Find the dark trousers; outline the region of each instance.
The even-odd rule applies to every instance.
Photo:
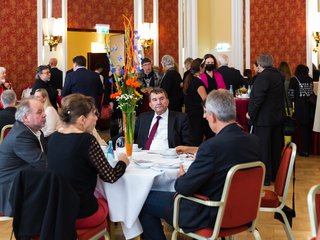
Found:
[[[279,167],[281,155],[281,149],[283,138],[282,130],[281,125],[276,126],[254,126],[254,134],[259,138],[261,146],[262,156],[261,161],[265,164],[266,168],[266,172],[265,181],[266,182],[274,181]]]
[[[171,192],[151,191],[148,196],[140,213],[139,217],[143,230],[143,238],[146,240],[166,240],[161,222],[161,219],[163,219],[172,226],[173,214],[173,205],[175,192]]]
[[[204,121],[206,121],[203,117],[203,113],[201,110],[200,112],[196,111],[189,111],[191,112],[187,112],[187,114],[189,118],[191,126],[191,132],[193,140],[193,144],[196,146],[198,146],[203,142],[204,136]]]
[[[309,122],[308,124],[302,124],[300,125],[301,129],[301,135],[302,147],[301,152],[309,153],[310,152],[311,134],[312,130],[312,126]]]

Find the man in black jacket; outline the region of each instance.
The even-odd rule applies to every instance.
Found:
[[[46,90],[48,94],[51,104],[56,110],[57,108],[57,104],[56,100],[58,95],[58,91],[51,85],[50,79],[51,75],[50,71],[49,66],[45,65],[40,65],[37,69],[36,80],[32,87],[31,95],[34,95],[35,91],[38,89],[42,88]]]
[[[248,85],[247,84],[244,79],[239,70],[232,68],[228,66],[229,62],[228,56],[225,54],[221,55],[218,55],[217,59],[219,67],[217,70],[223,77],[226,87],[226,89],[230,89],[230,85],[232,85],[234,91],[240,88],[244,85]]]
[[[207,97],[205,105],[205,116],[211,129],[216,133],[215,137],[208,140],[201,144],[196,154],[196,158],[186,173],[181,165],[179,175],[174,186],[176,191],[186,196],[191,196],[195,194],[199,194],[205,196],[214,201],[220,200],[222,193],[227,173],[232,167],[238,164],[257,161],[260,159],[260,148],[257,137],[244,132],[235,122],[236,116],[235,103],[233,98],[227,90],[213,90]],[[174,192],[165,192],[151,191],[148,196],[139,217],[143,228],[144,239],[153,240],[165,240],[160,218],[165,219],[170,225],[172,223]],[[203,207],[193,203],[182,201],[179,224],[186,232],[188,232],[208,227],[212,227],[217,215],[218,208],[207,207]]]
[[[1,95],[1,101],[3,105],[4,109],[0,111],[0,131],[5,125],[12,124],[15,122],[15,118],[16,108],[15,109],[16,101],[16,95],[14,91],[12,90],[5,90]]]
[[[259,56],[257,61],[259,74],[256,79],[253,85],[252,91],[251,91],[247,117],[250,118],[253,124],[253,128],[254,134],[258,136],[260,140],[262,149],[262,160],[266,166],[265,185],[270,185],[270,181],[274,181],[276,176],[280,161],[281,153],[281,145],[283,137],[282,130],[282,125],[284,109],[284,79],[280,72],[273,67],[273,57],[269,54],[263,54]]]

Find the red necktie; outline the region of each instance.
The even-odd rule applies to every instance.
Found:
[[[159,120],[161,119],[161,116],[157,116],[157,120],[155,124],[153,126],[151,130],[148,138],[144,147],[144,150],[149,150],[152,142],[154,138],[156,132],[159,124]]]

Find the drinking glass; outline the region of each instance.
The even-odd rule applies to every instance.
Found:
[[[125,145],[125,138],[123,137],[119,137],[116,141],[116,154],[117,156],[121,154],[121,153],[125,153],[126,152]]]

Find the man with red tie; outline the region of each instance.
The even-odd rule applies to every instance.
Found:
[[[139,146],[140,147],[146,150],[162,150],[175,147],[179,145],[183,145],[192,146],[192,138],[190,132],[190,123],[187,114],[168,110],[169,101],[168,96],[165,90],[160,88],[155,88],[150,92],[149,105],[154,112],[147,112],[140,114],[137,120],[135,128],[135,138]]]

